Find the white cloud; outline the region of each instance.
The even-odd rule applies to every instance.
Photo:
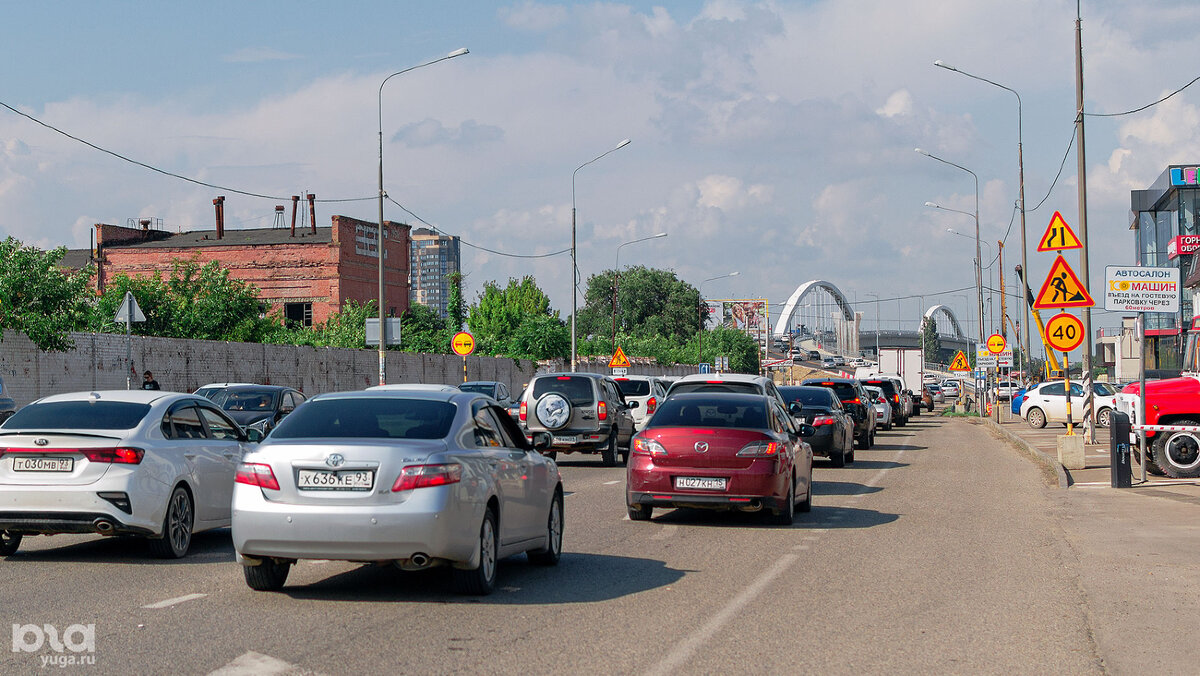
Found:
[[[559,5],[548,5],[527,0],[510,8],[501,8],[498,13],[506,25],[520,30],[539,33],[549,31],[563,24],[567,16],[567,9]]]
[[[879,115],[888,118],[912,114],[913,110],[913,102],[911,94],[906,90],[899,90],[890,95],[884,105],[874,111]]]

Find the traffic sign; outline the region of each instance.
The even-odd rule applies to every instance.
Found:
[[[145,322],[146,319],[131,291],[127,291],[120,306],[115,315],[113,321],[119,323]]]
[[[1081,307],[1092,307],[1095,303],[1085,287],[1063,257],[1058,255],[1033,304],[1034,309],[1076,308]]]
[[[698,364],[698,372],[701,374],[708,374],[712,373],[712,363],[702,363],[704,362]]]
[[[959,350],[956,354],[949,366],[949,370],[953,372],[961,372],[970,371],[971,369],[964,351]]]
[[[1003,351],[1006,346],[1006,339],[1000,334],[994,334],[988,337],[987,344],[988,351],[993,354],[997,354]]]
[[[1083,323],[1076,317],[1069,313],[1060,313],[1050,318],[1045,327],[1045,336],[1047,344],[1054,349],[1064,352],[1069,352],[1079,346],[1085,338]]]
[[[998,366],[1004,368],[1012,368],[1014,361],[1014,353],[1011,347],[1004,350],[997,354]]]
[[[996,368],[998,364],[998,360],[997,355],[986,349],[977,350],[976,359],[976,367],[984,369],[989,368]]]
[[[1038,244],[1037,251],[1043,252],[1082,248],[1082,243],[1057,210],[1053,216],[1046,231]]]
[[[618,346],[615,351],[608,365],[611,368],[626,368],[631,366],[629,361],[622,348]]]
[[[1153,312],[1178,313],[1180,306],[1180,269],[1176,267],[1105,266],[1105,310],[1121,312]]]
[[[456,355],[465,357],[473,353],[475,346],[475,340],[472,334],[463,331],[455,334],[452,339],[452,349]]]
[[[611,372],[612,377],[622,377],[627,376],[628,372],[628,367],[612,367]]]

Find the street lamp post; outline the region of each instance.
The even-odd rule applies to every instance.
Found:
[[[1018,92],[1006,86],[988,79],[964,71],[938,60],[934,65],[995,86],[1011,93],[1016,97],[1018,108],[1018,139],[1019,201],[1021,225],[1021,264],[1023,273],[1029,269],[1027,263],[1026,220],[1023,167],[1023,138],[1022,105],[1021,98]],[[1028,283],[1022,274],[1021,290],[1020,295],[1022,309],[1023,335],[1018,337],[1023,340],[1023,351],[1027,359],[1031,349],[1030,334],[1030,309],[1028,303]]]
[[[571,353],[571,372],[577,372],[577,329],[576,325],[577,317],[578,273],[576,235],[576,175],[581,169],[611,153],[624,147],[630,143],[630,139],[624,139],[613,148],[582,164],[573,171],[572,178],[571,246],[572,278]]]
[[[461,48],[442,57],[390,74],[381,82],[378,92],[378,119],[379,123],[378,134],[379,151],[378,174],[378,231],[376,235],[376,250],[378,257],[378,297],[379,339],[378,360],[379,384],[384,386],[386,378],[386,362],[387,328],[384,316],[385,296],[384,270],[385,260],[384,227],[384,204],[385,192],[383,178],[383,141],[382,118],[382,93],[384,85],[393,77],[420,68],[470,53],[467,48]]]
[[[612,354],[616,353],[615,333],[616,329],[616,314],[618,295],[620,269],[619,262],[620,249],[627,245],[659,238],[667,237],[668,233],[663,232],[658,234],[622,243],[617,247],[616,254],[616,259],[614,271],[613,299]]]
[[[879,342],[880,332],[880,307],[881,303],[879,294],[868,292],[864,295],[873,296],[876,300],[876,315],[875,338],[875,346],[876,350],[875,355],[876,364],[878,365],[880,360],[880,346]]]
[[[712,281],[730,277],[738,276],[741,271],[734,271],[723,275],[714,277],[703,280],[700,284],[698,290],[701,303],[699,321],[698,344],[698,366],[703,361],[702,340],[707,308],[704,302],[703,290],[703,284]]]

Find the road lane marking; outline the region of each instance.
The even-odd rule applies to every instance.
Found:
[[[619,481],[621,480],[615,480],[611,481],[603,482],[603,485],[613,485],[621,482]]]
[[[651,537],[652,540],[662,540],[675,535],[679,528],[677,525],[667,524],[669,525],[664,525],[660,531]]]
[[[194,593],[183,596],[162,601],[155,603],[142,606],[145,609],[160,609],[170,607],[175,605],[181,603],[202,598],[207,596],[207,594],[199,593]]]
[[[303,674],[317,676],[315,672],[267,655],[249,651],[217,670],[210,672],[208,676],[272,676],[295,675]]]

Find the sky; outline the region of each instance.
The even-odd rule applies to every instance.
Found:
[[[620,244],[664,232],[668,236],[622,248],[619,264],[669,268],[691,284],[736,270],[739,275],[704,283],[706,298],[767,298],[775,313],[800,284],[816,278],[834,283],[864,314],[863,328],[915,328],[920,308],[943,302],[974,330],[974,182],[970,174],[914,152],[918,147],[978,175],[979,224],[986,264],[1003,239],[1007,287],[1020,260],[1016,98],[1009,92],[933,65],[937,59],[1020,93],[1030,282],[1040,285],[1054,258],[1034,249],[1056,210],[1077,230],[1080,223],[1074,146],[1076,2],[1064,0],[853,0],[661,2],[230,2],[203,3],[89,2],[6,2],[0,102],[61,132],[0,107],[0,234],[42,247],[87,248],[92,225],[153,217],[171,231],[214,228],[213,197],[224,194],[227,228],[272,227],[275,206],[304,191],[316,193],[318,225],[336,214],[376,221],[380,114],[387,195],[386,218],[461,236],[469,301],[488,283],[532,274],[564,318],[571,310],[570,258],[552,253],[570,248],[574,202],[581,277],[614,268]],[[1136,114],[1086,118],[1087,233],[1093,296],[1108,265],[1134,265],[1129,191],[1147,188],[1170,163],[1200,162],[1200,85]],[[1086,112],[1116,114],[1154,102],[1198,76],[1191,28],[1200,25],[1200,4],[1163,0],[1083,0],[1081,10]],[[471,53],[398,75],[380,85],[391,73],[432,61],[465,46]],[[1095,310],[1094,328],[1119,326],[1120,316]],[[584,166],[626,138],[630,144]],[[998,287],[998,262],[984,272]],[[927,208],[926,201],[968,213]]]

